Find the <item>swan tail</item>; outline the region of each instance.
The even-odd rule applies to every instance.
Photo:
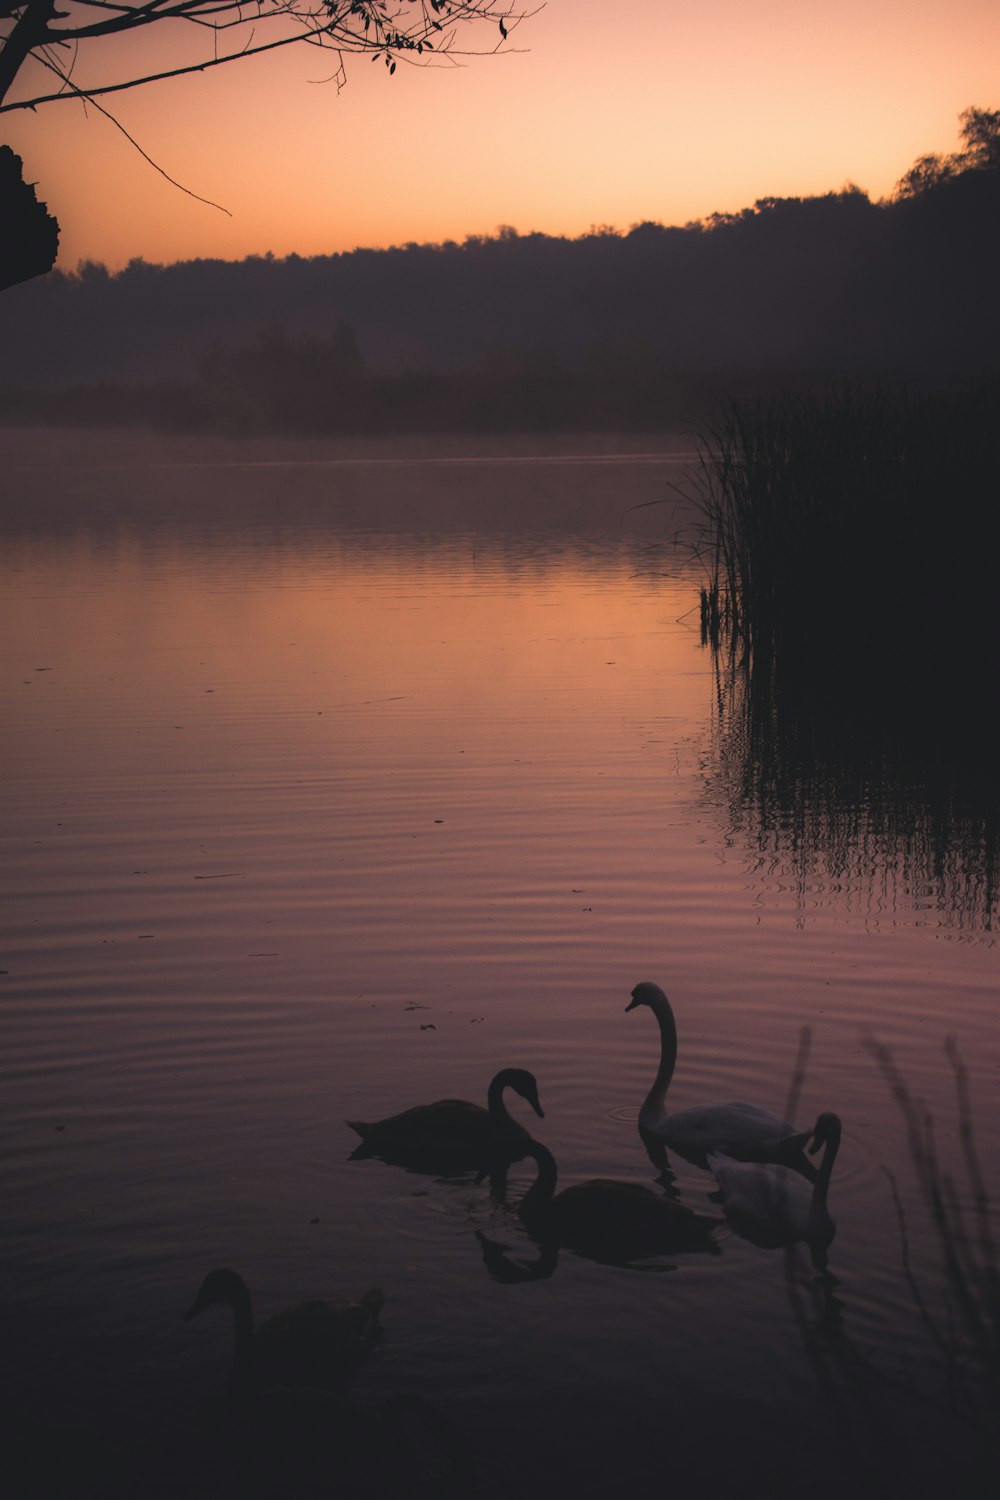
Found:
[[[376,1127],[368,1122],[349,1120],[344,1122],[361,1137],[360,1141],[349,1155],[349,1160],[362,1160],[378,1154],[378,1133]]]

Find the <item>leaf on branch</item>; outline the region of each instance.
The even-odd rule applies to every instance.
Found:
[[[87,100],[210,69],[303,42],[341,54],[400,55],[404,50],[420,57],[434,48],[428,34],[438,32],[443,57],[470,55],[460,50],[456,38],[461,28],[483,22],[499,24],[502,47],[523,15],[506,0],[249,0],[106,0],[85,0],[67,7],[64,0],[0,0],[0,57],[0,113],[70,99]],[[78,50],[107,56],[114,69],[114,47],[106,51],[97,45],[162,20],[185,21],[200,26],[210,42],[192,57],[156,71],[153,63],[132,73],[127,60],[112,76],[85,87],[64,87]],[[56,74],[63,86],[57,91],[9,98],[23,64],[30,60]],[[44,13],[46,18],[40,35],[21,21]],[[482,52],[498,50],[487,42]],[[335,76],[343,82],[343,66]],[[155,56],[150,42],[148,57]]]

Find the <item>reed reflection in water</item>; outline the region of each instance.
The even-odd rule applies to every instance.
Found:
[[[882,693],[881,672],[866,662],[850,680],[831,679],[815,661],[778,665],[753,659],[718,661],[715,701],[716,756],[708,781],[708,796],[726,807],[734,834],[744,840],[761,871],[779,872],[805,905],[813,892],[834,891],[859,915],[890,923],[906,912],[959,933],[989,935],[995,930],[1000,896],[1000,799],[982,698],[940,709],[929,686],[915,725],[912,715],[900,716],[893,696]]]
[[[914,1200],[905,1127],[858,1034],[874,1017],[914,1093],[945,1121],[952,1081],[939,1067],[943,1009],[967,1052],[974,1098],[988,1100],[997,1062],[995,952],[982,925],[961,945],[943,906],[920,927],[888,909],[877,925],[830,879],[790,913],[737,848],[713,757],[712,664],[697,640],[697,575],[654,505],[681,467],[670,453],[282,459],[163,445],[154,456],[52,437],[45,455],[15,453],[3,526],[0,671],[6,766],[1,868],[5,1127],[2,1153],[5,1455],[33,1496],[323,1494],[437,1494],[595,1497],[665,1485],[801,1495],[880,1494],[903,1474],[911,1493],[973,1493],[969,1423],[942,1404],[935,1344],[913,1305],[885,1161],[907,1210],[908,1265],[922,1287],[941,1277],[939,1239]],[[845,1126],[833,1184],[835,1288],[817,1286],[811,1265],[713,1226],[711,1244],[650,1257],[653,1274],[537,1239],[517,1212],[538,1176],[534,1160],[512,1162],[501,1203],[469,1168],[438,1175],[351,1157],[359,1141],[345,1121],[383,1119],[423,1100],[482,1100],[497,1071],[518,1066],[536,1077],[545,1124],[511,1101],[558,1162],[559,1191],[600,1178],[624,1180],[706,1218],[720,1218],[708,1172],[679,1158],[666,1184],[643,1152],[636,1119],[657,1064],[654,1030],[623,1014],[631,988],[649,974],[667,986],[682,1026],[670,1109],[741,1097],[780,1111],[800,1027],[810,1026],[813,1050],[790,1119],[801,1127],[834,1110]],[[365,1440],[321,1446],[301,1483],[256,1468],[203,1428],[228,1380],[232,1348],[218,1319],[179,1317],[211,1266],[238,1267],[259,1314],[376,1285],[385,1292],[384,1333],[325,1418]],[[384,1404],[423,1396],[476,1460],[459,1480],[421,1414]],[[423,1467],[366,1462],[400,1418],[429,1451]],[[293,1398],[276,1431],[310,1447],[311,1408]],[[985,1177],[998,1157],[996,1112],[977,1119]],[[70,1452],[73,1466],[54,1483],[55,1455]]]

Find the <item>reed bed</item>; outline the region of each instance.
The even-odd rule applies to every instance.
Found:
[[[807,880],[817,856],[836,874],[889,871],[898,890],[933,891],[940,903],[990,929],[1000,901],[1000,805],[995,678],[1000,642],[995,534],[1000,497],[995,449],[1000,428],[1000,380],[929,392],[861,385],[728,402],[700,433],[699,495],[703,524],[697,547],[708,576],[701,593],[702,638],[717,657],[719,767],[732,817],[765,855],[788,846]]]
[[[700,496],[708,577],[700,599],[706,640],[780,664],[819,652],[830,664],[869,644],[902,652],[916,644],[940,654],[943,636],[949,646],[980,628],[993,636],[992,561],[987,565],[1000,494],[995,451],[1000,411],[1000,382],[991,381],[924,394],[891,387],[832,386],[822,393],[729,401],[700,431]]]

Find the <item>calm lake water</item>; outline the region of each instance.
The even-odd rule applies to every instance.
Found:
[[[865,1039],[877,1037],[933,1117],[938,1152],[969,1234],[957,1258],[968,1290],[1000,1231],[996,899],[967,817],[929,849],[914,787],[813,788],[805,819],[741,804],[740,733],[699,633],[691,516],[681,500],[693,455],[684,439],[470,440],[445,447],[266,446],[13,431],[0,436],[0,701],[4,725],[0,964],[2,1142],[5,1461],[12,1495],[440,1494],[594,1497],[622,1493],[789,1495],[993,1494],[989,1390],[911,1159],[905,1122]],[[830,1197],[838,1228],[824,1282],[801,1251],[765,1250],[721,1229],[716,1253],[668,1256],[637,1270],[564,1253],[541,1276],[534,1241],[471,1173],[445,1181],[349,1156],[357,1140],[344,1122],[451,1095],[482,1101],[495,1070],[520,1065],[537,1075],[545,1122],[514,1103],[558,1159],[561,1186],[601,1174],[659,1186],[635,1128],[660,1045],[650,1012],[624,1013],[632,986],[658,981],[673,999],[681,1042],[671,1106],[745,1097],[782,1112],[805,1026],[811,1040],[795,1112],[803,1127],[833,1109],[845,1126]],[[205,1272],[221,1264],[242,1272],[261,1316],[301,1299],[384,1289],[383,1338],[351,1385],[360,1423],[392,1392],[418,1392],[435,1403],[476,1460],[460,1478],[411,1435],[405,1481],[375,1443],[348,1461],[334,1440],[312,1478],[246,1471],[202,1436],[202,1414],[230,1368],[229,1314],[181,1321]],[[953,1034],[968,1070],[972,1122],[989,1204],[971,1180],[945,1038]],[[671,1159],[683,1202],[717,1214],[708,1173]],[[535,1172],[525,1162],[509,1178],[514,1204]]]

